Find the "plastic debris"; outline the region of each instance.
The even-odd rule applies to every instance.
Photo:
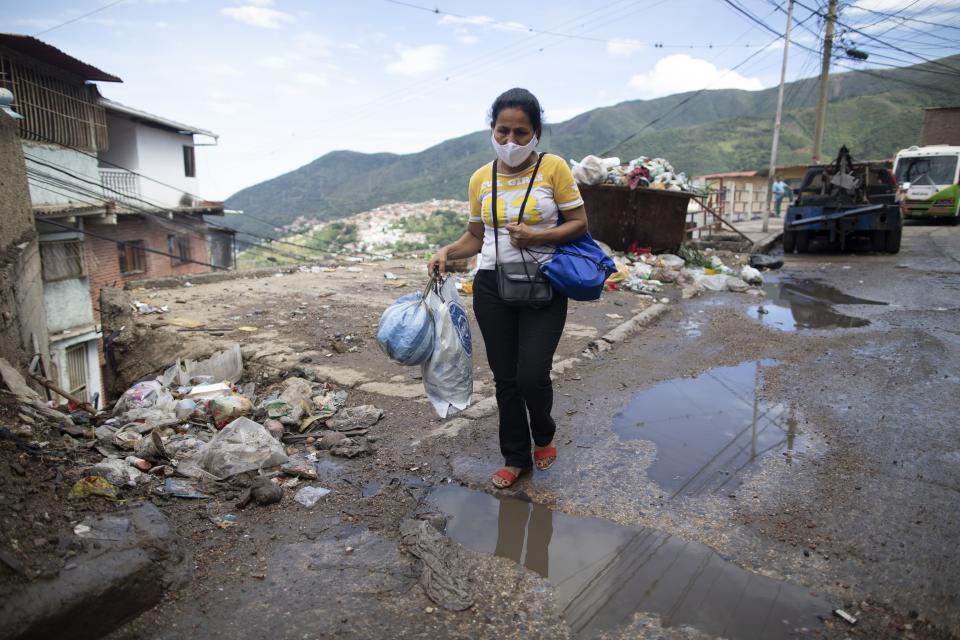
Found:
[[[232,389],[229,384],[222,382],[202,384],[194,386],[187,395],[187,398],[197,401],[207,399],[212,399],[224,396],[231,393]]]
[[[178,359],[176,365],[177,381],[180,385],[187,386],[194,384],[194,379],[201,376],[205,377],[212,382],[226,382],[235,383],[239,381],[243,372],[243,364],[239,343],[235,343],[228,349],[215,353],[205,360],[194,361],[189,359],[183,360]]]
[[[116,488],[108,480],[101,476],[87,476],[77,481],[72,488],[70,494],[70,498],[84,498],[94,496],[115,499],[118,497]]]
[[[158,487],[157,492],[173,497],[188,499],[204,499],[210,497],[196,489],[190,482],[170,478],[166,478],[162,487]]]
[[[776,257],[763,254],[754,254],[750,256],[750,266],[755,268],[774,269],[778,269],[783,266],[784,262],[782,257]]]
[[[113,485],[120,486],[134,486],[140,482],[147,478],[141,471],[128,464],[125,460],[115,459],[106,459],[93,466],[90,470],[91,474],[103,477]]]
[[[243,396],[232,395],[227,397],[216,398],[210,401],[209,408],[210,413],[213,418],[216,428],[221,429],[229,423],[237,418],[251,414],[253,411],[253,406],[249,399]]]
[[[341,409],[335,416],[326,421],[327,427],[337,431],[347,431],[372,426],[378,422],[383,415],[384,411],[373,405],[361,405],[359,406]]]
[[[852,625],[855,625],[858,619],[851,615],[842,609],[835,609],[834,614],[847,622]]]
[[[740,278],[747,283],[753,285],[761,285],[763,282],[763,276],[757,269],[748,265],[744,265],[741,269],[740,274]]]
[[[276,466],[289,461],[283,447],[262,425],[244,416],[233,421],[180,466],[180,472],[187,476],[208,477],[221,480],[243,472]]]
[[[300,489],[295,495],[294,500],[300,504],[308,508],[312,507],[323,497],[331,493],[331,490],[320,487],[312,487],[308,486]]]

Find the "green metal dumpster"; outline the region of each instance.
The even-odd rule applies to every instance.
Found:
[[[608,244],[613,250],[624,251],[635,242],[639,242],[640,246],[651,247],[654,252],[676,252],[685,239],[688,201],[692,198],[692,193],[644,188],[631,189],[619,186],[597,186],[579,185],[585,205],[591,234],[594,238]]]

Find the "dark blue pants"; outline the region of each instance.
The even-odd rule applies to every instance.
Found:
[[[474,280],[473,293],[474,312],[483,338],[489,365],[494,376],[499,414],[499,435],[501,451],[507,466],[528,467],[532,464],[532,441],[538,446],[546,446],[553,440],[556,424],[552,417],[553,391],[550,375],[553,358],[566,321],[568,299],[555,291],[552,302],[546,307],[538,309],[505,305],[498,294],[494,270],[479,270]]]

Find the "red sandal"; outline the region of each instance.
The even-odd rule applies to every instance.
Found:
[[[495,487],[502,489],[508,488],[514,485],[518,481],[520,477],[527,469],[521,469],[519,473],[515,474],[505,467],[497,470],[493,475],[491,480]],[[498,478],[504,482],[502,484],[497,482]]]
[[[534,458],[537,468],[541,470],[549,469],[557,459],[557,449],[552,446],[543,449],[534,451]]]

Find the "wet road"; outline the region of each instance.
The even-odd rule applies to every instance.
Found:
[[[253,637],[322,637],[885,638],[960,638],[960,437],[954,404],[960,384],[960,227],[910,226],[899,255],[794,255],[767,281],[767,299],[721,293],[672,304],[668,315],[592,361],[582,363],[558,378],[555,406],[561,459],[552,469],[524,479],[515,490],[493,496],[488,477],[498,462],[495,417],[483,418],[451,437],[424,437],[437,423],[412,401],[392,407],[409,421],[383,437],[377,457],[336,463],[324,480],[335,491],[312,511],[284,506],[244,515],[245,524],[225,532],[180,524],[199,546],[198,577],[187,590],[115,634],[115,638]],[[464,546],[476,604],[464,613],[438,610],[416,585],[410,557],[400,552],[396,529],[404,516],[442,514],[449,537]],[[859,619],[853,626],[831,613],[839,607]]]

